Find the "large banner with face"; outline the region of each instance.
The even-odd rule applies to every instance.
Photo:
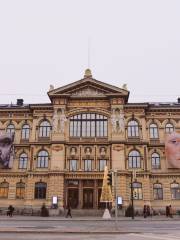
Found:
[[[13,148],[14,134],[10,135],[12,134],[0,134],[0,168],[12,168],[13,160]]]
[[[165,142],[165,150],[166,158],[168,166],[168,168],[180,168],[180,131],[176,131],[166,135]]]

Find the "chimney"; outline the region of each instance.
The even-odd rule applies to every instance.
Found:
[[[178,97],[177,102],[180,103],[180,97]]]
[[[21,99],[17,99],[17,105],[19,106],[23,106],[23,101],[25,100]]]

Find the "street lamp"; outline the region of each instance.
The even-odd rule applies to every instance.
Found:
[[[133,171],[131,171],[131,198],[132,212],[132,219],[134,219],[134,203],[133,190]]]
[[[131,198],[132,212],[132,219],[134,219],[134,193],[133,195],[134,191],[133,192],[134,189],[133,184],[133,180],[136,179],[136,172],[137,171],[133,170],[131,172]]]

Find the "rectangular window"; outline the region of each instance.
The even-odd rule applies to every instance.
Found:
[[[19,199],[24,199],[25,193],[25,188],[23,188],[19,187],[21,188],[16,188],[16,198]]]
[[[133,197],[135,200],[139,200],[143,199],[142,190],[142,188],[134,188],[133,191]]]
[[[171,191],[172,199],[176,200],[180,200],[180,188],[172,188]]]
[[[84,170],[87,171],[92,171],[92,160],[88,160],[90,159],[84,161]]]
[[[163,198],[163,189],[161,188],[154,188],[154,200],[162,200]]]
[[[77,171],[77,160],[70,160],[70,166],[69,167],[70,171]]]
[[[0,198],[8,198],[8,188],[6,188],[0,187]]]
[[[99,171],[104,171],[104,169],[107,163],[106,160],[102,159],[100,159],[99,162]]]

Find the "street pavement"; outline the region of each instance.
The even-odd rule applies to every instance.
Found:
[[[44,217],[24,216],[13,216],[12,218],[5,216],[0,216],[0,239],[3,240],[24,240],[22,239],[30,240],[34,240],[49,239],[53,240],[60,239],[67,240],[72,239],[77,240],[82,239],[90,240],[97,239],[129,240],[129,239],[134,240],[175,240],[180,239],[180,217],[176,216],[173,218],[167,218],[164,216],[158,216],[150,217],[145,219],[142,217],[137,217],[133,220],[130,218],[122,217],[118,217],[118,222],[113,218],[110,220],[104,220],[99,217],[78,217],[74,218],[54,217],[42,218]]]

